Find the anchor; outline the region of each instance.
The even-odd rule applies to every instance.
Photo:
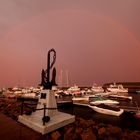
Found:
[[[54,49],[52,49],[48,51],[48,55],[47,59],[48,57],[47,65],[47,69],[46,70],[42,69],[41,78],[42,76],[41,84],[39,85],[43,86],[43,89],[50,89],[51,91],[52,87],[53,86],[57,86],[56,81],[55,83],[56,71],[55,66],[53,69],[52,75],[52,79],[50,82],[50,71],[54,65],[56,60],[56,53]],[[53,58],[52,64],[50,61],[51,59],[51,53],[53,52],[54,53]]]
[[[47,68],[46,70],[42,69],[41,76],[41,84],[39,85],[43,86],[43,90],[49,90],[48,94],[47,92],[48,96],[49,97],[47,97],[46,93],[41,93],[41,97],[40,101],[42,99],[46,99],[46,96],[48,99],[49,104],[48,105],[49,108],[46,108],[46,105],[47,103],[43,103],[44,107],[44,115],[42,119],[43,123],[43,125],[50,120],[50,116],[46,116],[46,109],[51,110],[47,112],[54,112],[53,110],[57,109],[55,98],[55,95],[50,95],[50,89],[51,91],[55,86],[55,89],[57,85],[56,82],[55,77],[56,79],[56,69],[55,67],[53,68],[54,65],[56,60],[56,53],[54,49],[52,49],[48,51],[47,62]],[[50,82],[50,71],[53,67],[52,75],[52,79]],[[51,60],[51,53],[53,53],[53,59],[51,63]],[[48,115],[51,115],[55,113],[53,113],[48,113]],[[52,102],[49,102],[51,99]],[[53,93],[51,93],[51,94],[55,94]]]
[[[43,88],[41,91],[41,95],[38,100],[36,111],[31,114],[30,116],[25,114],[23,114],[19,115],[18,120],[20,122],[31,128],[36,131],[40,133],[45,134],[53,131],[59,128],[74,122],[75,120],[75,116],[73,115],[62,112],[59,112],[57,109],[57,104],[55,96],[55,92],[57,91],[57,85],[55,80],[56,78],[56,68],[52,66],[54,66],[56,59],[56,53],[54,49],[52,49],[48,51],[47,62],[47,68],[46,70],[42,69],[41,76],[41,84],[40,84]],[[51,69],[53,68],[52,73],[52,77],[50,81],[50,77]],[[51,63],[51,55],[53,52],[53,58]],[[43,120],[43,125],[42,123]]]

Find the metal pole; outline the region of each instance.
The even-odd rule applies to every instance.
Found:
[[[44,114],[43,119],[44,117],[43,121],[43,125],[45,125],[45,118],[46,108],[46,104],[44,104]]]

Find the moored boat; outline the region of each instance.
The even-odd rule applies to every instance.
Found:
[[[90,104],[93,105],[105,104],[108,105],[114,105],[119,104],[119,102],[114,100],[107,99],[97,96],[93,97],[92,97],[90,101]]]
[[[110,106],[103,104],[101,104],[97,106],[93,106],[89,105],[90,108],[99,113],[105,114],[108,115],[119,116],[125,111],[122,109]]]
[[[91,86],[91,90],[93,93],[97,93],[104,92],[104,88],[103,90],[102,86],[98,86],[98,85],[94,83],[92,87]]]
[[[80,96],[81,95],[81,91],[79,87],[75,85],[67,89],[67,92],[71,95],[76,96]]]
[[[125,100],[132,100],[132,96],[128,96],[115,94],[109,95],[109,97],[113,99],[116,98],[114,99]]]
[[[119,92],[120,93],[124,93],[128,92],[128,89],[123,87],[123,85],[119,84],[118,85],[115,83],[113,84],[111,84],[107,89],[108,91],[118,93]]]
[[[89,97],[74,97],[73,96],[72,101],[81,101],[82,100],[89,101]]]

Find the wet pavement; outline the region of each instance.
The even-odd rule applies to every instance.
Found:
[[[49,139],[47,135],[43,135],[39,133],[36,132],[20,123],[1,113],[0,114],[0,139],[3,140],[42,140],[46,139],[45,140]]]

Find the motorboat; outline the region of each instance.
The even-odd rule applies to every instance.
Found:
[[[104,92],[104,88],[103,90],[102,86],[98,86],[97,84],[93,84],[92,88],[91,86],[91,90],[93,93],[97,93]]]
[[[67,89],[67,91],[70,95],[77,96],[81,95],[81,91],[79,87],[76,85],[73,86]]]
[[[106,97],[113,94],[112,92],[102,92],[94,94],[96,96]]]
[[[72,101],[84,101],[82,100],[86,101],[89,101],[89,97],[74,97],[73,96]]]
[[[128,89],[123,87],[123,85],[122,84],[118,84],[118,86],[115,82],[114,84],[111,84],[107,89],[108,91],[118,93],[119,92],[120,93],[124,93],[128,92]]]
[[[90,108],[99,113],[100,113],[108,115],[119,116],[125,111],[122,109],[110,106],[103,104],[99,104],[101,105],[95,106],[89,105]]]
[[[36,98],[36,96],[37,98],[36,93],[25,93],[20,97],[29,98]]]
[[[119,102],[114,100],[106,99],[102,97],[98,96],[94,96],[96,97],[92,97],[90,100],[90,104],[93,105],[105,104],[106,105],[115,105],[119,104]]]
[[[113,99],[124,100],[132,100],[132,96],[128,96],[115,94],[110,95],[108,96]]]
[[[67,89],[67,91],[74,92],[80,91],[80,88],[77,86],[75,85]]]

